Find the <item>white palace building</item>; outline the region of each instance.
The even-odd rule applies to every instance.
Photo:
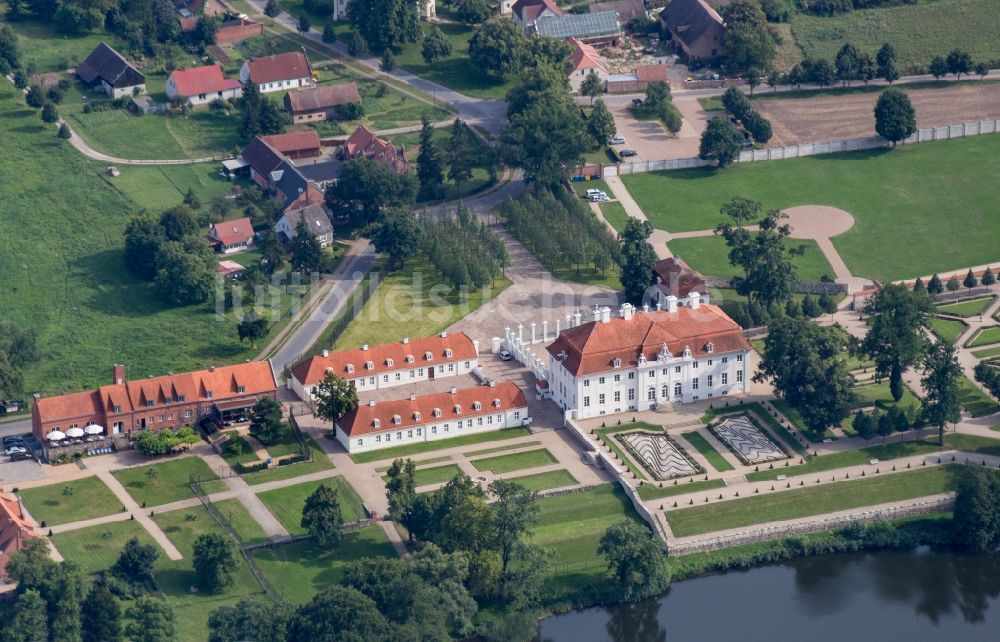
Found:
[[[667,296],[665,309],[639,310],[626,302],[614,318],[607,307],[594,309],[593,320],[564,329],[546,349],[549,355],[548,368],[540,368],[537,356],[533,369],[547,381],[542,388],[569,417],[582,418],[654,408],[670,403],[688,403],[702,399],[746,393],[748,355],[752,348],[738,325],[717,306],[701,303],[699,293],[691,292],[681,306],[675,296]],[[508,343],[520,344],[514,333],[508,333]],[[524,354],[524,346],[514,345],[515,350]]]

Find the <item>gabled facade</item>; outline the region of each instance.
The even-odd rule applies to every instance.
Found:
[[[671,35],[673,43],[692,59],[709,60],[725,55],[724,37],[726,29],[723,19],[715,9],[704,0],[673,0],[660,14],[661,21]]]
[[[290,52],[282,54],[253,58],[245,61],[240,71],[240,82],[244,83],[251,80],[256,84],[262,93],[267,93],[292,89],[309,88],[314,86],[313,72],[304,52]]]
[[[307,227],[317,239],[322,247],[328,247],[334,240],[334,231],[330,218],[323,204],[319,203],[314,203],[305,207],[286,211],[274,226],[275,231],[287,245],[295,238],[300,220],[305,218]]]
[[[406,338],[399,342],[370,346],[366,344],[359,349],[331,352],[324,350],[322,354],[302,361],[291,369],[287,385],[304,401],[311,400],[316,386],[324,379],[328,371],[353,383],[359,392],[393,387],[431,379],[436,379],[469,373],[478,367],[478,342],[471,339],[463,332],[450,334],[442,331],[439,335],[411,340]]]
[[[95,89],[103,92],[114,98],[119,98],[145,92],[145,77],[118,52],[102,41],[76,69],[77,76],[86,84]]]
[[[689,295],[693,292],[702,293],[699,298],[699,303],[704,304],[709,303],[708,286],[704,279],[690,268],[684,261],[677,257],[671,257],[657,262],[654,267],[654,284],[656,288],[656,296],[655,303],[661,309],[667,309],[670,305],[668,298],[673,296],[675,304],[681,306],[689,305],[692,300]]]
[[[403,174],[407,172],[409,168],[405,153],[405,148],[401,145],[397,146],[388,141],[377,136],[365,126],[359,125],[343,145],[343,155],[345,159],[366,158],[373,160],[387,167],[396,173]]]
[[[199,105],[206,104],[215,100],[226,100],[239,97],[242,93],[241,86],[238,80],[225,78],[220,65],[207,65],[205,66],[173,71],[168,78],[166,86],[166,93],[169,99],[186,101],[192,105]]]
[[[252,223],[248,217],[226,221],[210,225],[209,232],[209,240],[218,253],[229,254],[250,250],[254,245],[254,232]]]
[[[321,155],[322,147],[318,133],[313,129],[302,130],[298,131],[260,137],[275,151],[290,159],[312,158]]]
[[[664,311],[639,312],[626,303],[622,308],[620,317],[612,318],[607,308],[595,312],[595,320],[564,331],[547,348],[550,363],[547,385],[553,400],[574,418],[584,418],[653,408],[672,403],[689,403],[697,400],[746,393],[747,363],[751,347],[738,325],[716,306],[700,303],[698,293],[690,293],[688,306],[676,306],[676,300]]]
[[[539,19],[547,17],[564,15],[562,11],[553,0],[516,0],[510,7],[511,16],[515,24],[523,30],[527,30],[536,23]]]
[[[0,491],[0,582],[6,577],[6,567],[11,555],[19,551],[26,540],[36,536],[33,529],[37,526],[28,517],[17,496]]]
[[[600,56],[594,47],[575,38],[569,38],[568,43],[574,48],[569,59],[571,66],[569,73],[569,79],[572,91],[578,93],[583,82],[592,71],[602,80],[606,82],[609,74]]]

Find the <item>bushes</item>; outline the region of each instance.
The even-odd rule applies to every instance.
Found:
[[[722,101],[727,111],[740,121],[744,127],[756,142],[765,143],[769,141],[772,135],[772,130],[770,122],[756,111],[744,93],[736,87],[730,87],[722,97]]]
[[[266,470],[268,466],[267,462],[262,461],[257,463],[249,464],[237,463],[233,468],[238,475],[242,475],[255,472]]]
[[[421,250],[455,288],[465,287],[479,289],[487,285],[509,265],[510,258],[502,239],[471,213],[463,204],[455,219],[447,218],[435,221],[428,220],[423,223],[423,238]]]
[[[986,387],[992,396],[996,398],[1000,398],[1000,370],[992,363],[988,361],[978,363],[974,370],[974,376],[976,381]]]
[[[150,456],[164,454],[181,445],[197,443],[201,439],[190,426],[185,426],[177,431],[163,430],[159,431],[143,430],[134,439],[135,448],[143,455]]]

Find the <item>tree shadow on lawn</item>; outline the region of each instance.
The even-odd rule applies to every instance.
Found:
[[[5,119],[12,120],[28,118],[38,113],[36,110],[28,108],[24,108],[20,109],[3,111],[0,115]]]

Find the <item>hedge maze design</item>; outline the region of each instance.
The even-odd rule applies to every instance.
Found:
[[[665,434],[654,434],[646,432],[631,432],[616,436],[632,452],[657,479],[669,479],[677,477],[692,475],[698,472],[696,466],[669,440]]]
[[[756,464],[785,458],[786,454],[763,433],[747,415],[738,415],[726,419],[714,427],[714,433],[736,454],[748,464]]]

